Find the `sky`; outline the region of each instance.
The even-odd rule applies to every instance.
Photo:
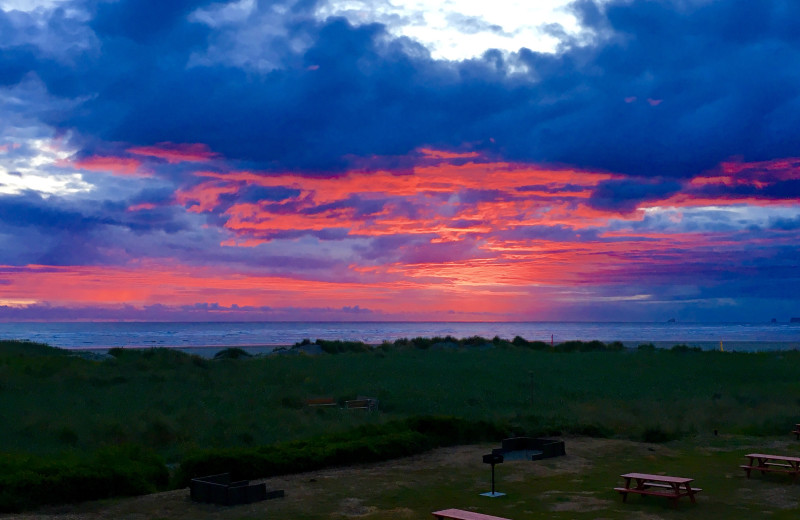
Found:
[[[796,0],[621,0],[533,1],[503,0],[243,0],[232,2],[185,0],[0,0],[0,321],[140,320],[149,321],[331,320],[490,321],[787,321],[800,311],[800,5]]]

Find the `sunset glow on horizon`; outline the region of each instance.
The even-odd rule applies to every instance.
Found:
[[[360,12],[337,2],[279,2],[271,7],[252,2],[120,2],[96,4],[80,1],[45,3],[32,11],[0,7],[0,22],[13,29],[1,36],[0,115],[0,321],[151,320],[666,321],[763,321],[800,315],[800,141],[794,123],[800,115],[800,78],[776,72],[800,54],[781,22],[794,3],[765,2],[761,23],[737,40],[722,22],[745,16],[743,6],[698,2],[591,1],[553,4],[578,25],[559,32],[557,18],[533,20],[524,27],[542,27],[561,43],[552,49],[497,49],[461,58],[421,51],[412,38],[420,25],[392,26],[377,3],[357,2]],[[446,15],[453,33],[510,35],[516,30],[465,9],[464,16]],[[757,85],[729,73],[732,68],[754,71],[775,70]],[[653,25],[675,37],[667,58]],[[752,53],[768,37],[776,48],[769,58]],[[421,9],[413,2],[392,9]],[[63,26],[46,25],[59,16]]]

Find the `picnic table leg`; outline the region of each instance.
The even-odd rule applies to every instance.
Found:
[[[692,503],[696,503],[696,500],[694,494],[695,494],[692,490],[690,484],[687,482],[685,485],[687,492],[688,495]]]
[[[631,479],[630,477],[625,477],[625,487],[626,489],[630,489]],[[622,496],[622,500],[624,504],[627,501],[628,493],[623,491]]]

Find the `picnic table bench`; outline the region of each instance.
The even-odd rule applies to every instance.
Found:
[[[796,435],[796,437],[799,441],[800,439],[800,423],[797,423],[791,433]]]
[[[494,516],[457,509],[447,509],[445,510],[437,511],[432,513],[434,517],[438,520],[450,519],[457,520],[508,520],[510,519]]]
[[[312,398],[306,399],[306,404],[311,407],[328,406],[337,406],[337,403],[335,399],[331,397],[323,397],[319,398]]]
[[[676,505],[678,499],[684,496],[688,496],[693,503],[696,502],[694,495],[703,490],[690,486],[694,479],[689,478],[639,473],[628,473],[620,476],[625,479],[625,486],[614,488],[614,490],[622,494],[622,499],[625,503],[629,493],[644,495],[665,497],[671,500],[673,505]]]
[[[746,473],[748,479],[752,471],[759,471],[763,474],[767,472],[780,472],[789,474],[793,476],[793,483],[800,472],[800,458],[796,457],[755,453],[745,455],[749,460],[749,464],[740,466]]]
[[[359,396],[357,399],[345,401],[345,409],[362,409],[370,411],[376,410],[378,401],[376,398],[366,397]]]

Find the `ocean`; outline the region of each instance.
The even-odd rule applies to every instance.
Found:
[[[65,349],[91,349],[159,347],[177,348],[204,353],[226,347],[238,347],[255,352],[268,352],[277,346],[289,346],[304,339],[351,340],[375,344],[402,338],[452,336],[459,338],[474,336],[510,339],[520,336],[526,339],[557,343],[572,340],[620,341],[631,348],[643,343],[652,343],[659,347],[669,347],[679,344],[731,351],[785,350],[800,348],[800,323],[657,323],[563,322],[248,322],[170,323],[136,322],[27,323],[0,323],[0,339],[22,339],[45,343]]]

